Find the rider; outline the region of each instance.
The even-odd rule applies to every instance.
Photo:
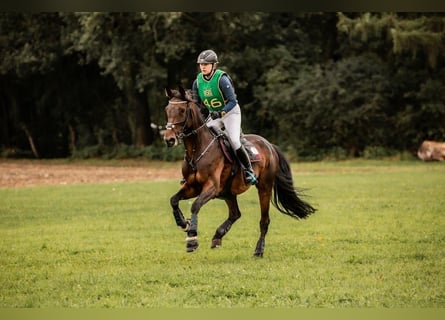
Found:
[[[197,75],[192,88],[194,98],[198,105],[204,104],[208,110],[210,115],[207,125],[209,127],[215,127],[218,129],[225,127],[225,131],[231,145],[241,163],[244,168],[244,178],[246,184],[257,184],[257,179],[253,171],[249,157],[244,147],[240,142],[241,126],[241,110],[237,100],[232,81],[226,72],[216,68],[218,61],[217,54],[212,50],[204,50],[199,55],[197,59],[201,72]]]

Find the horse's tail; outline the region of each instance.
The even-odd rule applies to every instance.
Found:
[[[274,189],[274,193],[271,201],[274,206],[281,212],[294,218],[305,218],[316,211],[316,209],[306,202],[301,199],[301,191],[297,191],[294,187],[292,174],[289,162],[285,157],[281,150],[276,146],[274,147],[278,156],[279,168],[275,178]]]

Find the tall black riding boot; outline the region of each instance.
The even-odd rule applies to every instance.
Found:
[[[253,171],[249,157],[246,151],[242,145],[240,148],[236,150],[236,154],[241,163],[244,168],[244,179],[246,184],[248,184],[253,185],[257,183],[257,180]]]

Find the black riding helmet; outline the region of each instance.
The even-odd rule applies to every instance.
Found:
[[[197,64],[205,63],[209,64],[218,63],[218,58],[216,53],[212,50],[203,50],[199,55],[197,59]]]

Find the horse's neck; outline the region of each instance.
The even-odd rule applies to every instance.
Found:
[[[201,126],[196,128],[196,133],[190,136],[183,140],[184,145],[187,153],[187,156],[191,159],[196,159],[201,156],[202,152],[207,152],[209,148],[211,148],[216,139],[215,136],[207,126],[204,124]]]

